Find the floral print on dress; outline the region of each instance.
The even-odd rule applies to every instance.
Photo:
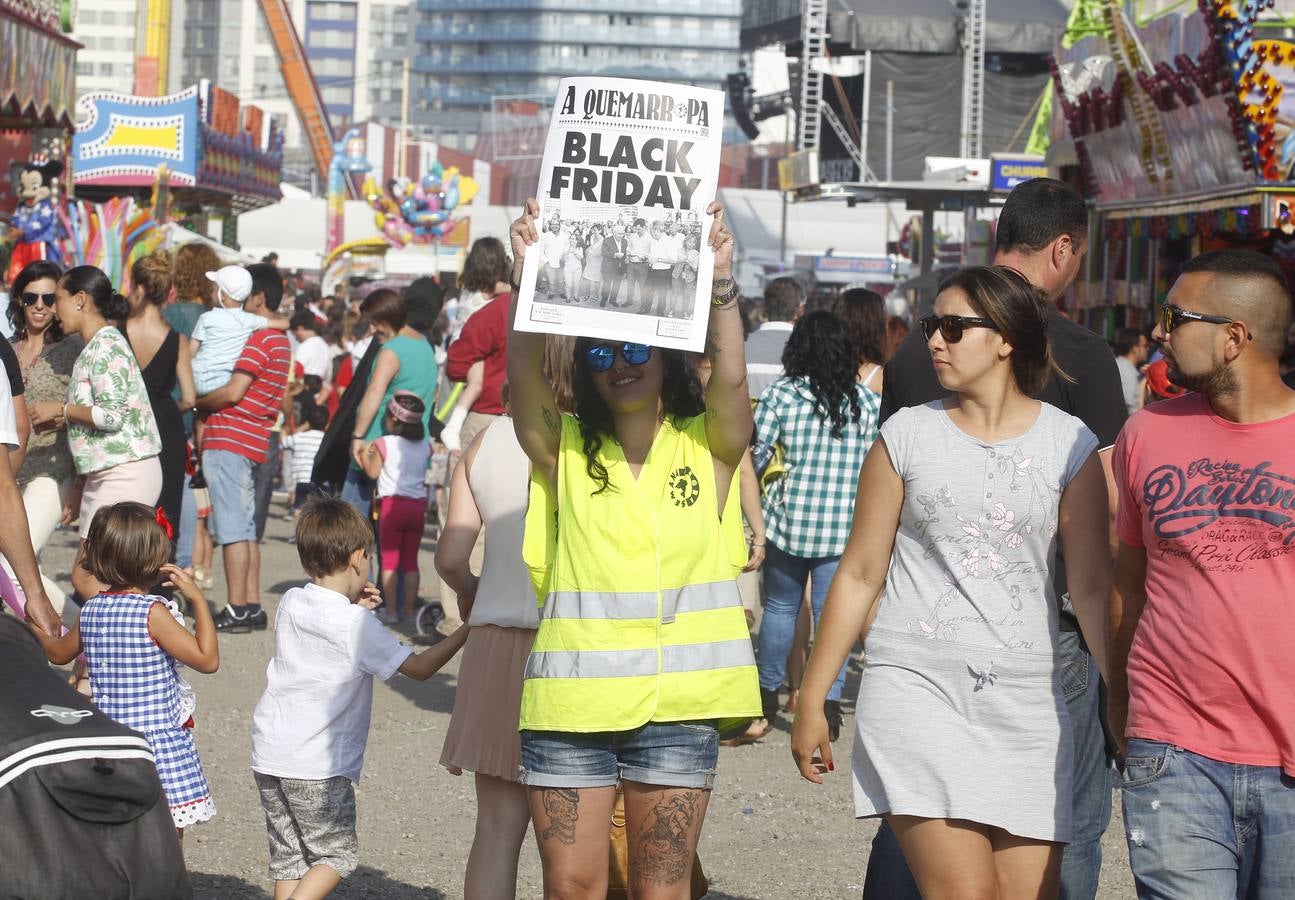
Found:
[[[945,588],[926,616],[910,618],[907,623],[909,633],[917,637],[957,643],[962,625],[977,624],[977,615],[954,614],[955,604],[962,595],[959,585],[962,580],[987,580],[1005,582],[1014,612],[1022,610],[1020,571],[1031,566],[1019,553],[1035,530],[1036,515],[1044,521],[1043,534],[1046,538],[1056,531],[1056,492],[1047,488],[1045,476],[1034,457],[1023,455],[1018,447],[1011,455],[1003,455],[994,467],[999,475],[1008,478],[1009,491],[1026,502],[1009,505],[999,499],[973,520],[956,511],[951,486],[943,485],[930,494],[918,494],[917,501],[923,513],[914,523],[914,530],[925,541],[925,559],[942,556],[953,561],[956,572],[944,570]],[[956,525],[950,530],[938,528],[943,511],[952,511]],[[958,545],[952,554],[940,548],[939,543]]]
[[[68,443],[77,473],[82,475],[103,471],[116,466],[157,456],[161,449],[161,441],[145,385],[137,362],[123,335],[114,326],[104,326],[86,345],[77,359],[68,388],[68,402],[75,405],[100,408],[118,426],[113,430],[96,429],[68,423]]]

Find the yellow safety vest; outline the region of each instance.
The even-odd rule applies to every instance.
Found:
[[[541,600],[541,622],[526,669],[519,728],[568,732],[626,731],[648,723],[716,719],[722,722],[758,717],[761,709],[753,650],[735,578],[747,559],[735,474],[721,520],[718,516],[713,459],[706,441],[704,415],[688,419],[680,429],[665,421],[635,481],[619,444],[606,439],[598,457],[609,473],[610,487],[602,494],[589,476],[577,419],[564,415],[557,465],[557,498],[544,474],[533,477],[523,553]]]

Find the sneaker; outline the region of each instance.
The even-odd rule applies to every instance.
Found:
[[[215,619],[215,625],[218,632],[231,633],[248,633],[254,630],[260,631],[268,628],[268,617],[263,607],[255,613],[241,615],[235,614],[233,606],[227,605]]]
[[[252,629],[252,617],[248,615],[235,615],[232,606],[226,606],[215,619],[215,626],[218,633],[250,633]]]
[[[841,710],[840,701],[826,700],[824,704],[824,714],[827,721],[829,732],[829,740],[834,743],[839,738],[843,723],[843,715]]]

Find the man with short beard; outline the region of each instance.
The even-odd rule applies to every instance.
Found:
[[[1117,525],[1120,541],[1109,611],[1110,658],[1109,717],[1124,759],[1123,809],[1138,897],[1288,898],[1295,887],[1295,644],[1295,393],[1281,381],[1278,364],[1292,316],[1291,298],[1282,270],[1265,255],[1228,249],[1202,255],[1184,266],[1163,307],[1153,337],[1162,344],[1171,380],[1195,393],[1154,404],[1132,417],[1116,443],[1113,464],[1119,491]]]

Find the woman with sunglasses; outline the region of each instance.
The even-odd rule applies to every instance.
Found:
[[[924,897],[995,896],[1003,900],[1057,896],[1063,844],[1071,840],[1072,738],[1061,683],[1057,604],[1051,574],[1058,538],[1065,546],[1071,603],[1100,670],[1105,673],[1104,613],[1110,569],[1106,491],[1094,436],[1081,421],[1033,398],[1055,369],[1047,335],[1047,302],[1019,273],[1003,267],[963,269],[941,288],[933,313],[920,321],[940,383],[953,396],[899,412],[887,421],[862,468],[851,536],[836,574],[805,679],[791,746],[800,774],[816,784],[835,767],[821,704],[862,627],[869,622],[856,714],[853,781],[857,817],[885,816],[896,834]]]
[[[62,271],[57,264],[39,259],[25,266],[15,279],[7,312],[13,331],[12,341],[22,375],[26,403],[33,404],[50,401],[65,402],[72,369],[84,343],[78,334],[65,335],[54,313],[55,290]],[[28,441],[26,454],[15,478],[21,489],[34,551],[38,556],[59,522],[63,504],[75,474],[65,427],[37,428]],[[62,608],[63,594],[51,580],[43,577],[47,594],[57,610]]]
[[[77,477],[63,504],[62,523],[79,521],[82,544],[72,571],[72,583],[81,597],[93,597],[103,589],[80,564],[91,521],[98,508],[129,499],[155,506],[162,489],[161,440],[141,372],[128,342],[114,323],[125,320],[130,309],[127,299],[114,290],[107,276],[95,266],[78,266],[66,271],[56,284],[55,312],[65,333],[79,335],[85,344],[74,365],[66,394],[60,399],[31,404],[31,415],[35,429],[65,428]]]
[[[761,715],[754,659],[736,580],[746,556],[736,476],[751,433],[751,409],[746,392],[742,326],[731,268],[733,241],[719,204],[712,204],[709,242],[715,261],[707,350],[713,371],[704,394],[684,354],[629,341],[577,340],[574,363],[574,416],[562,414],[542,370],[544,336],[511,330],[507,357],[515,428],[533,469],[524,551],[542,601],[539,630],[527,665],[521,705],[522,771],[541,855],[546,898],[601,898],[607,896],[609,835],[616,785],[624,785],[630,893],[641,898],[688,898],[694,856],[715,774],[720,728]],[[528,248],[539,240],[537,202],[531,199],[511,230],[515,285]]]

